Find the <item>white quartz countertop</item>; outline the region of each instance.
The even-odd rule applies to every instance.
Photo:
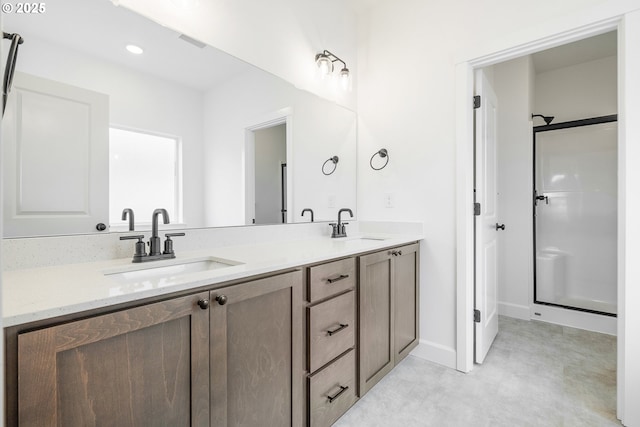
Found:
[[[384,235],[376,234],[335,239],[323,237],[294,241],[222,247],[188,252],[177,251],[176,259],[133,264],[131,258],[10,271],[3,272],[2,282],[3,324],[8,327],[109,306],[206,286],[213,285],[257,275],[400,245],[423,239],[421,235]],[[116,273],[192,262],[200,260],[215,260],[236,264],[217,269],[188,273],[173,274],[169,273],[148,277],[139,274],[139,278],[125,279],[109,273]]]

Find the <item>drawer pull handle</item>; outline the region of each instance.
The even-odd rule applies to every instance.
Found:
[[[349,387],[347,386],[338,386],[340,387],[340,391],[339,391],[333,396],[327,396],[329,403],[331,403],[335,400],[347,390],[348,390]]]
[[[328,335],[331,336],[345,329],[350,325],[346,324],[340,324],[340,325],[337,329],[333,330],[327,331]]]
[[[345,279],[349,277],[348,273],[347,275],[344,275],[342,274],[337,277],[333,278],[328,278],[327,280],[329,284],[331,284]]]

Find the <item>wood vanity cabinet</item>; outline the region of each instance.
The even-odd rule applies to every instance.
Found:
[[[362,396],[383,377],[413,349],[417,346],[419,339],[418,323],[419,297],[419,243],[397,247],[359,257],[359,375],[360,396]]]
[[[302,426],[304,398],[302,272],[298,270],[216,289],[137,306],[52,326],[37,324],[38,330],[15,330],[8,335],[8,398],[7,425],[25,427],[38,426],[133,426]]]
[[[289,426],[296,427],[302,425],[303,393],[302,339],[303,329],[302,302],[302,271],[293,272],[218,289],[211,291],[210,330],[211,365],[211,426]]]
[[[30,426],[190,426],[205,426],[209,424],[209,312],[200,308],[198,301],[208,300],[208,293],[204,292],[32,331],[17,334],[18,370],[18,419],[9,420],[9,425]]]
[[[6,329],[7,355],[6,383],[7,425],[24,427],[39,426],[228,426],[329,427],[418,344],[418,281],[419,247],[417,243],[359,256],[334,260],[260,278],[232,282],[227,286],[156,298],[14,327]]]
[[[307,341],[306,363],[307,367],[307,425],[314,427],[327,427],[331,425],[354,404],[357,399],[356,363],[357,309],[356,286],[357,281],[355,258],[348,258],[309,267],[307,273],[306,337]]]

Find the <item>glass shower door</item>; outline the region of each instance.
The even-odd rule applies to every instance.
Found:
[[[612,315],[616,314],[617,288],[617,123],[577,124],[591,121],[581,121],[534,128],[534,183],[535,187],[534,214],[535,273],[534,280],[534,302]]]

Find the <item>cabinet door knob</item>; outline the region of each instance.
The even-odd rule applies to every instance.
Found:
[[[226,304],[228,300],[227,296],[223,295],[218,295],[220,296],[216,296],[215,300],[217,301],[219,305],[224,305]]]
[[[205,310],[209,307],[209,303],[210,303],[208,299],[198,300],[198,304],[201,309]]]

